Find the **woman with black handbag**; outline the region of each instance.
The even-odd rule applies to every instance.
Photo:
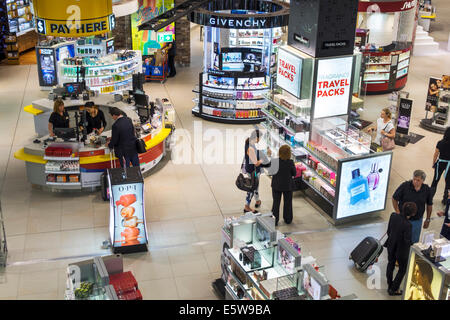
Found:
[[[260,141],[260,130],[254,130],[251,135],[245,142],[245,153],[244,166],[245,172],[251,176],[254,188],[251,192],[247,192],[246,200],[244,209],[244,213],[249,212],[257,213],[257,210],[253,210],[250,206],[252,199],[255,198],[256,202],[254,207],[258,209],[261,205],[261,201],[259,198],[259,178],[261,171],[261,166],[263,162],[260,157],[260,151],[256,148],[256,144]]]

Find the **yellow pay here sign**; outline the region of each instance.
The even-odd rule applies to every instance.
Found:
[[[116,24],[115,17],[112,11],[112,0],[80,0],[76,1],[72,0],[34,0],[33,5],[35,13],[36,27],[38,33],[46,36],[67,37],[83,37],[103,34],[113,30]]]

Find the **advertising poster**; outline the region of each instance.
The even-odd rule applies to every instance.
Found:
[[[114,226],[114,247],[120,247],[144,244],[147,244],[147,236],[145,224],[145,220],[143,194],[143,183],[134,183],[136,184],[114,185],[112,187],[112,194],[113,196],[111,200],[114,207],[114,217],[115,221]]]
[[[174,0],[139,0],[139,7],[138,12],[131,15],[132,33],[133,50],[141,50],[143,56],[152,54],[155,49],[160,49],[163,43],[158,42],[158,37],[156,32],[149,30],[138,31],[138,26],[144,22],[153,18],[173,8],[174,6]],[[174,23],[159,31],[160,32],[169,32],[175,35],[175,25]]]
[[[277,85],[281,88],[294,95],[295,97],[300,98],[301,89],[302,59],[284,50],[279,50],[278,58],[277,79]]]
[[[338,219],[354,216],[359,214],[383,210],[385,207],[392,153],[380,156],[351,161],[342,162],[342,166],[339,187],[337,218]]]
[[[427,94],[426,107],[426,111],[436,112],[438,102],[439,98],[439,88],[441,87],[442,83],[441,79],[435,78],[430,78],[429,83],[428,91]]]
[[[278,260],[279,264],[283,267],[288,274],[292,274],[295,273],[295,258],[286,251],[283,247],[279,246],[278,251],[277,249],[278,256]]]
[[[314,300],[320,300],[321,298],[321,288],[320,286],[314,278],[310,276],[308,272],[304,271],[303,278],[303,286],[305,290],[313,299]]]
[[[340,58],[319,60],[318,64],[317,79],[315,94],[314,119],[329,117],[347,114],[350,103],[351,86],[353,63],[353,56]]]
[[[446,90],[450,90],[450,76],[448,75],[443,75],[442,78],[442,88]]]
[[[60,47],[56,49],[56,57],[58,62],[68,58],[72,58],[75,57],[75,45],[71,44],[72,45],[68,45]]]
[[[54,86],[58,84],[57,71],[57,64],[55,54],[55,50],[51,48],[37,48],[38,71],[39,83],[41,87],[50,87]]]
[[[411,252],[408,275],[406,285],[405,300],[439,300],[442,281],[442,274],[437,269],[432,267],[428,262],[423,259],[414,252]]]
[[[397,122],[397,132],[401,134],[408,135],[409,131],[411,117],[412,107],[413,101],[409,99],[400,98],[399,107],[399,114]]]

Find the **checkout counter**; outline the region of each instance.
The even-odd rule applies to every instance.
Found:
[[[135,106],[124,101],[116,101],[114,95],[100,94],[90,99],[105,115],[107,123],[105,130],[100,137],[92,135],[88,136],[86,142],[79,142],[74,139],[68,141],[58,138],[53,142],[49,138],[47,126],[49,118],[53,110],[54,101],[47,99],[36,100],[30,105],[23,109],[33,115],[37,137],[31,137],[28,144],[14,154],[15,158],[20,160],[25,161],[28,180],[34,185],[41,186],[52,191],[67,190],[80,190],[89,191],[101,186],[101,177],[105,170],[114,166],[119,168],[119,160],[113,156],[106,143],[106,139],[111,137],[111,129],[113,121],[109,114],[109,108],[118,107],[132,120],[146,145],[147,152],[139,155],[141,174],[147,173],[161,161],[170,147],[170,139],[174,130],[175,112],[173,107],[168,100],[155,99],[155,111],[152,119],[142,124],[141,119]],[[70,127],[75,127],[75,112],[80,112],[80,107],[84,107],[85,101],[64,99],[65,108],[71,118]]]

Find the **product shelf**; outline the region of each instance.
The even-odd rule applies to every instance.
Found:
[[[302,179],[303,182],[318,194],[326,201],[333,206],[334,206],[334,203],[332,202],[327,198],[318,190],[317,189],[317,188],[310,183],[309,182],[309,181]]]
[[[307,122],[305,123],[310,123],[310,120],[304,117],[299,115],[295,115],[292,111],[284,106],[281,105],[272,100],[268,95],[264,95],[265,99],[270,103],[277,107],[278,107],[287,113],[291,116],[302,121]]]
[[[262,121],[266,119],[263,117],[240,118],[230,117],[223,117],[211,115],[206,113],[202,113],[202,116],[205,117],[213,119],[233,120],[234,121],[241,121],[243,122],[251,120],[252,121]]]
[[[240,88],[236,87],[228,88],[223,88],[211,86],[203,84],[203,87],[220,90],[233,91],[257,91],[264,90],[268,90],[271,89],[267,86],[263,88]]]
[[[77,186],[81,186],[81,182],[68,182],[64,183],[60,182],[46,182],[46,185],[57,186],[73,186],[73,187]]]
[[[283,122],[272,115],[266,108],[262,108],[261,110],[263,111],[266,116],[284,128],[285,128],[288,133],[295,135],[295,134],[294,130],[287,126]]]
[[[65,174],[72,175],[79,174],[82,172],[78,171],[57,171],[45,170],[45,174]]]
[[[235,108],[237,107],[231,108],[227,108],[211,106],[206,104],[203,104],[204,107],[213,108],[213,109],[230,110],[247,111],[261,110],[263,108],[252,108],[248,109],[242,108]]]
[[[335,190],[336,186],[333,186],[330,181],[326,179],[326,178],[322,176],[315,170],[308,165],[305,160],[300,160],[301,163],[307,167],[310,171],[314,173],[316,177],[321,178],[319,179],[327,184],[327,185]]]
[[[80,159],[79,157],[58,157],[44,156],[44,160],[55,161],[69,161],[71,160],[76,161]]]
[[[139,67],[139,65],[137,64],[131,69],[129,69],[118,73],[114,73],[107,75],[89,76],[84,77],[87,79],[92,78],[105,78],[117,75],[120,75],[128,73],[133,71]],[[63,77],[68,78],[77,78],[77,76],[75,75],[63,75]]]
[[[327,169],[335,173],[336,174],[337,169],[332,166],[325,161],[313,151],[307,148],[303,147],[301,148],[311,155],[321,162]]]
[[[116,85],[122,83],[124,83],[132,81],[132,78],[128,78],[130,79],[121,80],[116,82],[106,83],[108,84],[93,85],[89,85],[89,88],[95,88],[106,87]]]

